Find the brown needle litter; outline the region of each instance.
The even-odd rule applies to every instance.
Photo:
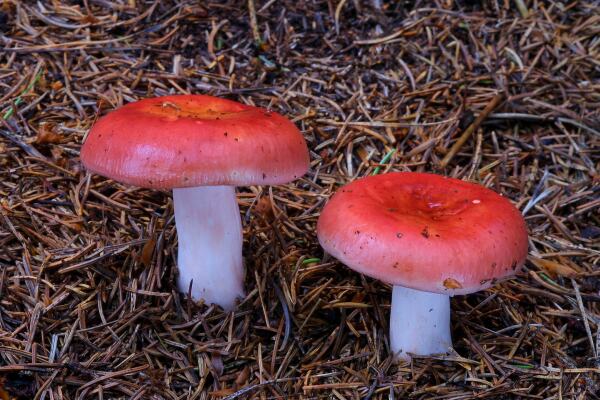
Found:
[[[0,3],[0,398],[37,399],[328,399],[597,399],[600,395],[600,215],[598,166],[600,162],[600,84],[598,80],[598,2],[591,0],[565,2],[515,1],[420,1],[416,2],[319,0],[177,1],[105,0],[76,2],[7,0]],[[177,239],[171,193],[128,186],[84,171],[78,156],[82,141],[96,118],[122,105],[142,98],[185,93],[214,95],[273,110],[293,120],[308,142],[311,162],[309,173],[289,185],[238,188],[238,202],[244,222],[245,299],[232,311],[193,302],[176,290]],[[392,171],[434,172],[483,184],[511,200],[524,214],[529,230],[529,257],[523,273],[488,290],[452,299],[453,352],[448,356],[414,357],[410,363],[391,362],[388,333],[390,286],[352,272],[323,252],[316,239],[315,223],[325,203],[340,186],[358,178]]]

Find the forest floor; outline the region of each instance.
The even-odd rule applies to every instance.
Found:
[[[600,7],[596,1],[459,0],[381,2],[360,0],[161,2],[95,0],[64,2],[7,0],[0,4],[0,385],[0,398],[39,399],[251,399],[596,399],[600,397],[600,177]],[[285,186],[238,188],[243,222],[247,296],[233,312],[193,302],[175,291],[177,241],[171,192],[134,188],[84,171],[78,153],[87,130],[99,116],[131,100],[174,93],[209,94],[269,108],[293,119],[309,143],[311,162],[309,174]],[[388,345],[390,285],[359,275],[323,253],[314,232],[321,207],[338,187],[357,178],[390,171],[432,172],[484,184],[512,200],[525,216],[530,236],[528,261],[519,276],[479,293],[452,298],[453,353],[445,357],[416,357],[410,362],[393,362]],[[472,132],[460,148],[451,148],[470,125]],[[482,124],[472,124],[483,113]]]

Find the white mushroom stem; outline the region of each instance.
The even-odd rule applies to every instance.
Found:
[[[446,353],[451,345],[450,320],[450,296],[416,290],[400,286],[394,286],[393,289],[390,322],[390,343],[393,353],[402,359],[410,360],[409,352],[418,355],[428,355],[442,353]]]
[[[244,270],[242,259],[242,245],[243,241],[241,220],[234,187],[230,186],[205,186],[189,188],[177,188],[173,190],[175,217],[178,236],[178,265],[179,269],[178,290],[186,294],[192,281],[191,295],[196,300],[204,299],[207,304],[215,303],[227,310],[234,308],[236,299],[244,294],[243,286]]]

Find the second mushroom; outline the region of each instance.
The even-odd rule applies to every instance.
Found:
[[[520,213],[507,199],[482,186],[433,174],[415,173],[389,173],[358,180],[345,186],[336,193],[322,211],[317,227],[319,241],[325,250],[354,270],[393,285],[390,324],[390,343],[392,351],[401,358],[410,359],[410,354],[427,355],[446,352],[452,344],[450,326],[450,296],[472,293],[493,286],[498,280],[514,275],[526,260],[528,244],[526,226]]]

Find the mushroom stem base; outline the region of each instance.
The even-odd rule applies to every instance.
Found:
[[[449,296],[445,295],[420,291],[400,286],[394,286],[393,289],[390,322],[390,343],[392,351],[401,359],[410,360],[409,352],[418,355],[428,355],[442,353],[446,353],[451,345],[450,320],[450,301]]]
[[[179,269],[178,288],[180,292],[188,293],[192,281],[191,294],[194,300],[204,299],[207,304],[215,303],[228,310],[234,308],[236,299],[244,295],[243,285],[244,271],[242,259],[242,245],[243,241],[241,220],[234,186],[205,186],[189,188],[175,188],[173,192],[176,225],[178,234],[178,265]]]

